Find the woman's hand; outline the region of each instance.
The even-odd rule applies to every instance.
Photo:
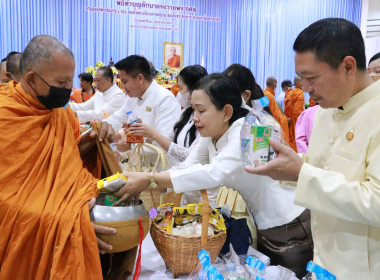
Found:
[[[129,143],[127,143],[123,141],[118,141],[120,142],[114,143],[114,145],[120,153],[121,152],[125,152],[130,150],[131,148],[131,144]]]
[[[133,134],[133,135],[146,137],[149,138],[154,139],[156,134],[157,134],[157,130],[156,130],[152,127],[146,124],[142,123],[132,123],[129,127],[129,132]]]
[[[128,179],[126,184],[120,189],[116,192],[113,194],[120,198],[115,204],[114,202],[114,206],[117,206],[124,202],[129,202],[135,199],[135,197],[138,197],[141,192],[147,189],[150,183],[150,177],[149,179],[150,173],[148,172],[127,172],[122,174],[128,178]]]

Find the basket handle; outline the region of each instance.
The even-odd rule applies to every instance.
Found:
[[[205,248],[207,244],[208,237],[209,217],[210,212],[209,208],[209,202],[208,198],[207,191],[203,189],[201,192],[203,206],[202,217],[202,224],[201,243],[201,247],[205,249]],[[183,193],[181,193],[175,197],[175,200],[174,207],[179,207]]]

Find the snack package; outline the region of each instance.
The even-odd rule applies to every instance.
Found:
[[[189,204],[183,207],[173,207],[174,217],[174,223],[173,221],[174,226],[181,226],[196,221],[201,222],[202,215],[203,209],[203,203],[197,204]],[[210,209],[209,223],[214,227],[216,232],[226,231],[225,223],[223,217],[217,209]]]
[[[111,194],[109,194],[105,196],[105,199],[104,206],[113,206],[114,203],[120,199],[116,196]]]
[[[268,140],[272,137],[278,141],[283,141],[283,135],[280,124],[269,114],[262,109],[269,105],[269,100],[265,96],[260,99],[254,101],[252,109],[245,118],[245,122],[241,129],[241,161],[243,166],[254,166],[256,167],[262,165],[275,158],[276,155]]]
[[[155,218],[156,223],[159,228],[169,233],[172,233],[173,225],[173,208],[174,204],[170,203],[169,204],[165,204],[161,206],[157,209],[158,213]]]
[[[125,185],[127,181],[127,177],[117,172],[117,173],[113,175],[98,181],[97,183],[97,187],[100,191],[113,192],[117,191],[118,190],[123,186]]]

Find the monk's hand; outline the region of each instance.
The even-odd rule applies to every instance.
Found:
[[[116,233],[116,229],[99,225],[92,223],[93,226],[96,234],[104,234],[109,235],[114,234]],[[100,254],[104,254],[105,252],[105,250],[111,250],[113,249],[112,245],[111,245],[107,243],[102,240],[97,236],[97,239],[99,251]],[[89,201],[89,209],[91,210],[95,205],[96,200],[97,199],[93,198]]]
[[[126,172],[122,174],[127,177],[127,183],[120,189],[116,192],[114,193],[117,197],[121,198],[120,199],[112,205],[117,206],[125,202],[129,202],[135,200],[136,200],[141,192],[148,188],[148,187],[150,183],[149,172]]]
[[[111,124],[108,123],[103,121],[101,127],[100,132],[98,136],[99,141],[101,142],[104,140],[102,139],[107,139],[109,143],[111,143],[113,142],[113,138],[115,134],[114,129],[113,129]],[[93,131],[91,131],[90,136],[90,137],[94,138],[96,137],[96,133]]]
[[[275,180],[293,181],[297,181],[302,166],[304,162],[300,156],[292,149],[288,146],[281,143],[271,138],[270,143],[273,148],[277,153],[277,157],[273,160],[261,166],[257,167],[246,167],[245,169],[248,173],[266,176],[270,177]]]

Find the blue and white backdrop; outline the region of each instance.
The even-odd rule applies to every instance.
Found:
[[[172,42],[183,43],[184,48],[183,65],[201,64],[203,56],[205,66],[209,72],[220,72],[233,63],[240,63],[251,69],[260,85],[264,87],[267,76],[275,76],[279,82],[284,79],[294,79],[294,56],[292,45],[297,35],[311,23],[319,19],[329,17],[342,17],[359,25],[362,1],[358,0],[145,0],[0,0],[0,58],[5,57],[7,53],[14,50],[21,51],[32,37],[39,34],[49,34],[57,37],[73,50],[76,61],[76,75],[80,73],[89,65],[94,65],[96,61],[102,61],[107,64],[111,56],[115,62],[131,54],[142,54],[153,61],[158,69],[163,63],[163,42]],[[76,78],[74,86],[80,86]]]

